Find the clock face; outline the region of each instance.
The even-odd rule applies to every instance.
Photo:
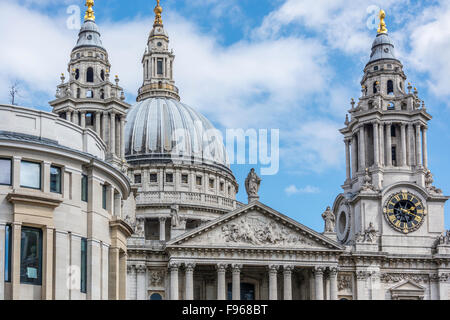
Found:
[[[394,195],[390,198],[384,210],[384,213],[388,221],[394,229],[403,233],[407,234],[417,230],[422,226],[426,212],[423,203],[415,196],[407,192],[403,192]]]

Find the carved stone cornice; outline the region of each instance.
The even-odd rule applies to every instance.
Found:
[[[426,282],[430,279],[433,281],[433,276],[436,276],[434,275],[418,274],[396,273],[381,273],[380,278],[381,282],[388,283],[397,283],[406,280],[411,280],[417,283]]]

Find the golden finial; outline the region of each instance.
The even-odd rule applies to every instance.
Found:
[[[163,23],[161,15],[163,11],[163,9],[160,5],[160,0],[157,0],[157,5],[154,10],[155,16],[154,26],[160,25],[164,24]]]
[[[84,4],[88,7],[86,11],[85,20],[86,21],[88,20],[95,21],[95,17],[93,8],[92,8],[94,5],[94,0],[86,0],[86,4]]]
[[[384,10],[380,10],[379,16],[380,20],[380,22],[378,30],[378,34],[384,34],[388,33],[388,29],[386,28],[385,17],[386,19],[386,14]]]

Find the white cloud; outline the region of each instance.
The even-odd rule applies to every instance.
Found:
[[[289,196],[300,194],[315,194],[320,193],[320,189],[316,187],[312,186],[309,185],[302,188],[297,188],[295,185],[291,185],[287,187],[286,186],[285,193]]]

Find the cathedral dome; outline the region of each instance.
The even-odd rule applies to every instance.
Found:
[[[192,108],[174,99],[154,97],[139,102],[133,106],[127,116],[127,122],[125,130],[125,147],[126,157],[129,163],[138,162],[173,162],[178,161],[184,163],[205,164],[229,169],[229,165],[227,160],[226,151],[221,133],[212,125],[210,121]]]

